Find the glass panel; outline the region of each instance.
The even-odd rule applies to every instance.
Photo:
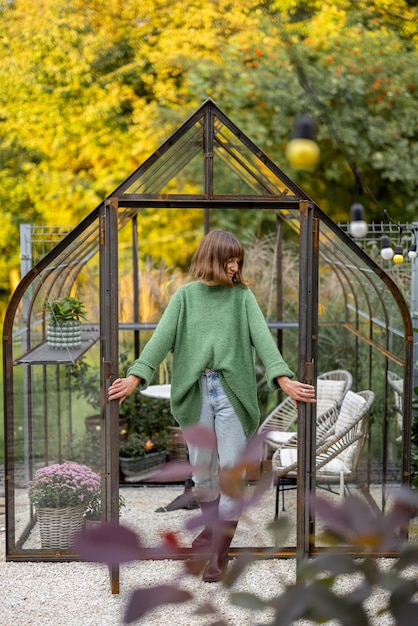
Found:
[[[403,322],[398,303],[390,290],[381,281],[379,277],[352,248],[321,223],[319,289],[319,359],[320,367],[347,369],[353,376],[353,385],[350,391],[357,394],[368,389],[375,393],[368,419],[364,418],[358,425],[357,433],[360,437],[344,449],[345,442],[341,445],[342,451],[333,457],[330,449],[328,463],[317,471],[317,483],[320,494],[325,493],[338,505],[340,493],[353,493],[367,498],[382,511],[387,510],[389,490],[401,487],[402,479],[401,455],[402,449],[399,423],[395,420],[388,384],[392,371],[398,372],[402,394],[402,373],[405,356]],[[350,407],[347,396],[346,401],[336,412],[336,421]],[[351,406],[349,419],[353,419],[358,412]],[[323,302],[328,302],[331,307],[324,307]],[[317,537],[321,530],[318,522]],[[337,428],[330,422],[331,428]]]
[[[219,158],[214,160],[214,193],[232,195],[236,193],[243,194],[248,193],[247,189],[256,195],[264,195],[285,193],[289,191],[287,184],[279,179],[260,159],[258,155],[254,154],[233,132],[224,125],[218,122],[215,128],[214,147],[215,155]],[[234,175],[231,182],[227,180],[231,170]]]
[[[157,160],[145,166],[133,183],[124,189],[124,194],[147,194],[176,193],[195,193],[202,192],[204,187],[203,174],[203,130],[202,123],[200,122],[193,126],[173,145],[168,148],[166,152],[161,154]],[[179,171],[181,174],[178,178]]]
[[[99,316],[99,304],[98,299],[99,279],[97,245],[98,223],[95,219],[79,232],[74,231],[68,235],[66,245],[53,261],[39,261],[43,266],[34,276],[16,307],[13,326],[12,362],[13,392],[7,411],[8,439],[8,464],[14,468],[13,481],[8,487],[13,520],[9,541],[13,552],[24,553],[71,551],[71,545],[55,545],[40,535],[40,524],[44,523],[39,512],[42,503],[35,503],[29,499],[29,485],[40,468],[68,462],[90,466],[95,472],[101,473],[102,432],[95,427],[94,436],[88,431],[85,419],[93,410],[86,399],[94,386],[95,410],[100,414],[100,378],[76,382],[74,371],[84,353],[99,368],[100,363],[98,338]],[[81,324],[80,347],[73,347],[73,338],[64,339],[68,343],[59,349],[50,347],[46,332],[52,315],[44,308],[46,300],[57,300],[65,296],[70,296],[83,302],[86,317]],[[81,521],[63,520],[69,534],[74,524],[83,524],[82,516]]]
[[[341,494],[350,492],[365,497],[382,511],[386,511],[390,504],[390,494],[402,485],[402,418],[403,374],[405,361],[404,326],[400,307],[402,296],[388,288],[381,280],[379,271],[375,272],[338,231],[321,222],[319,250],[318,319],[318,410],[320,404],[325,411],[321,392],[327,387],[324,380],[321,386],[320,379],[325,376],[341,378],[345,371],[352,379],[351,391],[358,397],[368,398],[365,390],[372,390],[374,397],[368,413],[360,420],[354,432],[352,443],[348,445],[347,433],[339,433],[347,442],[337,442],[341,452],[331,446],[337,420],[346,417],[350,402],[341,402],[335,411],[330,411],[326,422],[317,415],[317,440],[314,446],[316,463],[317,494],[331,499],[338,506]],[[292,528],[296,528],[296,469],[286,473],[278,482],[278,495],[279,515],[285,510]],[[290,463],[296,451],[283,445],[281,451],[274,453],[273,464],[276,468]],[[315,546],[325,545],[321,536],[322,524],[317,518]],[[293,217],[287,221],[295,231],[299,230],[297,220]],[[296,543],[296,530],[289,538],[290,546]],[[328,384],[328,403],[333,398]],[[352,416],[362,414],[351,407]],[[341,465],[342,455],[345,464]]]
[[[149,159],[128,182],[121,186],[122,194],[201,194],[205,193],[204,166],[205,159],[208,155],[204,155],[204,133],[203,120],[201,119],[180,136],[175,143],[168,142],[164,149],[155,153],[158,157]],[[214,134],[213,143],[213,192],[218,195],[272,195],[288,194],[292,184],[283,174],[283,180],[266,165],[260,157],[264,155],[260,152],[256,153],[250,148],[244,135],[237,136],[232,130],[215,117],[213,130]],[[212,181],[206,181],[208,186],[212,185]]]

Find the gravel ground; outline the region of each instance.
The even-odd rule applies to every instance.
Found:
[[[121,568],[121,594],[111,594],[107,567],[86,563],[54,563],[4,562],[4,532],[0,532],[0,565],[1,597],[0,626],[109,626],[122,624],[124,612],[131,591],[138,587],[149,587],[178,580],[181,587],[194,595],[193,601],[180,605],[166,605],[151,612],[139,623],[146,626],[173,624],[177,626],[208,626],[221,619],[230,626],[252,626],[272,623],[273,613],[269,611],[255,611],[233,607],[229,602],[229,592],[220,584],[204,584],[197,578],[184,574],[183,563],[179,561],[146,561],[132,563]],[[126,507],[122,513],[122,522],[139,530],[143,541],[154,542],[163,528],[178,532],[179,540],[187,545],[191,538],[181,530],[184,519],[194,513],[183,510],[166,513],[153,513],[157,507],[167,505],[179,492],[178,488],[150,489],[129,489],[121,491],[126,498]],[[266,599],[274,596],[295,580],[295,560],[274,559],[253,562],[235,585],[233,591],[247,591]],[[272,505],[270,501],[258,507],[253,517],[241,519],[233,545],[263,545],[259,542],[266,537],[262,528],[265,520],[271,519]],[[369,614],[376,617],[371,622],[377,626],[391,626],[395,623],[386,616],[376,616],[385,599],[383,593],[378,593],[368,605]],[[202,616],[193,613],[207,601],[216,607],[216,615]],[[340,581],[338,589],[342,594],[352,589],[355,581],[351,576]],[[288,494],[288,514],[292,515],[292,495]],[[391,566],[393,560],[381,560],[381,567]],[[301,626],[312,622],[300,620],[294,623]],[[37,542],[36,533],[30,541]],[[340,623],[332,620],[329,626]],[[274,497],[271,492],[266,498]]]

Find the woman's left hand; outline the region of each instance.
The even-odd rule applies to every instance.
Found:
[[[301,401],[309,403],[316,403],[315,394],[315,387],[312,385],[298,381],[292,380],[286,376],[281,376],[277,378],[278,384],[287,395],[292,398],[297,409],[297,402]]]

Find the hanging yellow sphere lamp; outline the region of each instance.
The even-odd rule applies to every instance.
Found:
[[[310,169],[316,166],[319,161],[320,155],[320,150],[315,140],[315,124],[311,116],[304,114],[297,118],[294,126],[293,137],[289,142],[286,149],[286,157],[291,165],[296,169]]]

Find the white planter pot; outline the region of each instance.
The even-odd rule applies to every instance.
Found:
[[[54,350],[62,350],[79,348],[81,344],[81,322],[76,320],[59,323],[49,322],[47,329],[47,341],[48,347]]]

